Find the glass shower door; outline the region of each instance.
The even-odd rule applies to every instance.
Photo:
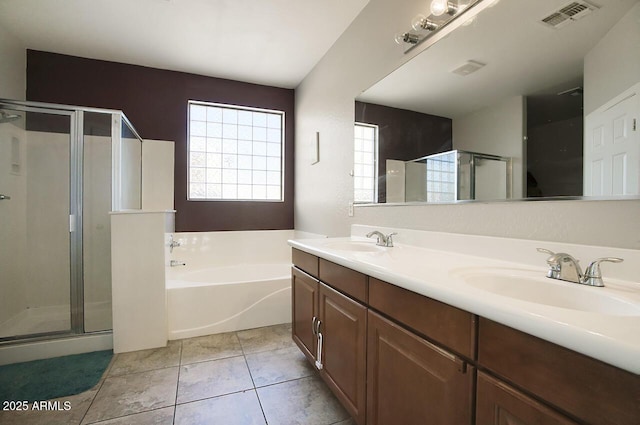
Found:
[[[75,265],[72,246],[73,233],[70,228],[77,213],[73,208],[72,183],[74,179],[71,159],[74,153],[74,122],[73,113],[65,111],[46,112],[38,108],[18,107],[10,108],[0,105],[0,208],[0,341],[38,335],[71,332],[74,328],[72,318],[74,290],[72,283],[75,279],[71,271]]]

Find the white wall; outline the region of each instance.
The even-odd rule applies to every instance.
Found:
[[[640,249],[640,201],[584,202],[571,201],[511,203],[444,205],[355,207],[355,217],[348,217],[348,203],[352,198],[352,182],[349,174],[353,158],[352,147],[354,112],[354,98],[409,58],[393,40],[393,35],[399,30],[407,28],[415,15],[425,11],[424,1],[395,2],[390,0],[371,0],[358,17],[296,90],[296,168],[295,217],[296,229],[335,236],[348,235],[350,224],[357,223],[453,232],[594,244]],[[320,132],[320,163],[310,165],[316,131]]]
[[[640,81],[640,3],[634,6],[585,57],[584,68],[584,112],[585,116],[592,112],[616,96]]]
[[[503,100],[498,103],[458,118],[453,119],[453,149],[510,157],[512,158],[512,192],[514,198],[526,197],[523,186],[523,167],[524,99],[521,95]]]
[[[19,100],[26,100],[26,48],[22,42],[7,31],[7,30],[0,26],[0,98]]]
[[[142,144],[142,208],[145,210],[170,210],[174,209],[174,142],[170,141],[148,140],[144,140]]]

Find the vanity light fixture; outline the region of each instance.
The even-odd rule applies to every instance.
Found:
[[[430,8],[430,14],[426,16],[422,14],[418,14],[411,22],[411,28],[407,31],[399,33],[395,35],[395,41],[400,45],[405,45],[405,54],[414,47],[426,40],[445,27],[464,13],[473,6],[484,1],[496,1],[494,0],[430,0],[427,4]]]
[[[439,25],[428,18],[421,14],[415,17],[412,22],[412,28],[417,31],[421,30],[434,31],[438,29]]]
[[[454,16],[458,11],[458,5],[455,1],[441,0],[432,0],[430,7],[431,14],[435,16],[440,16],[446,13],[451,16]]]

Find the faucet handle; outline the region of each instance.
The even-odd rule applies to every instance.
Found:
[[[547,277],[555,279],[559,279],[560,271],[561,266],[556,257],[556,253],[550,250],[543,248],[537,248],[537,252],[548,254],[547,263],[550,267],[547,273]]]
[[[393,247],[393,236],[399,234],[396,232],[392,232],[386,236],[386,247]]]
[[[548,255],[552,256],[556,254],[554,252],[544,248],[537,248],[537,251],[543,253],[550,254]]]
[[[605,258],[600,258],[593,261],[589,264],[584,274],[583,283],[587,285],[599,287],[603,287],[604,285],[602,278],[602,275],[600,267],[600,262],[608,262],[619,263],[625,260],[621,258],[615,257],[603,257]]]

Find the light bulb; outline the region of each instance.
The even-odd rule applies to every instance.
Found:
[[[415,17],[412,21],[412,28],[417,31],[423,30],[434,31],[438,28],[438,25],[431,21],[426,17],[421,14]]]
[[[456,14],[458,10],[458,8],[455,3],[447,0],[432,0],[430,8],[432,15],[436,16],[440,16],[446,13],[452,16]]]
[[[432,0],[430,7],[431,14],[435,16],[440,16],[446,12],[447,12],[448,8],[448,1],[446,0]]]
[[[413,44],[417,44],[419,40],[420,39],[418,35],[407,32],[405,33],[397,33],[394,38],[395,42],[400,45],[404,44],[405,43]]]

